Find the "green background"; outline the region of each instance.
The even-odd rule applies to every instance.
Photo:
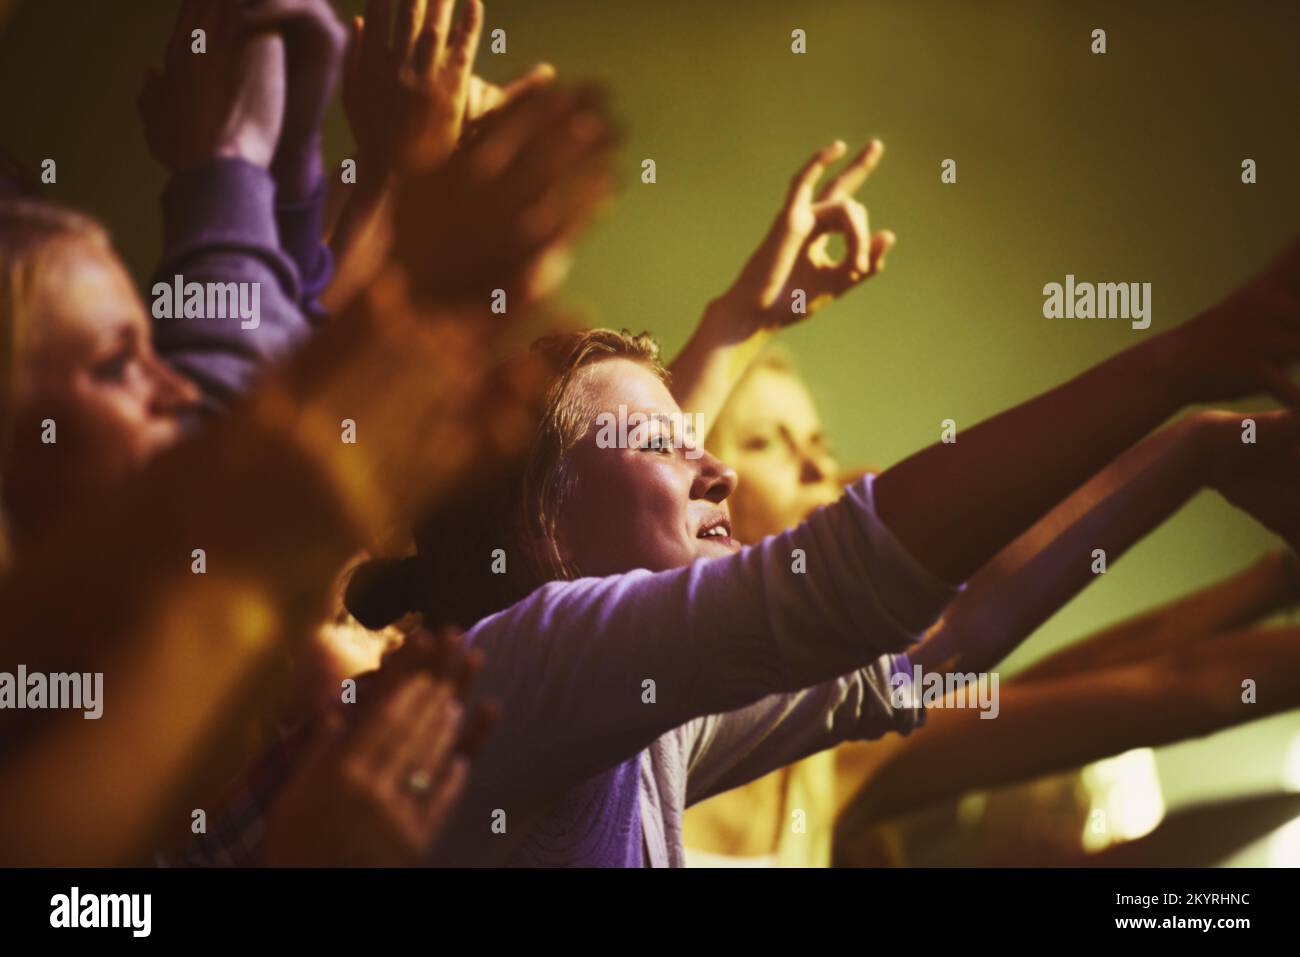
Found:
[[[668,2],[488,0],[487,27],[507,30],[507,54],[480,53],[480,73],[501,82],[545,58],[569,78],[595,78],[607,84],[624,128],[618,204],[582,244],[566,296],[600,324],[653,330],[671,356],[684,341],[706,301],[726,286],[770,222],[792,172],[817,147],[837,137],[856,147],[876,135],[888,144],[884,163],[860,194],[876,227],[889,226],[900,236],[884,275],[782,338],[808,376],[842,461],[884,466],[937,439],[942,418],[966,427],[1196,313],[1261,264],[1296,230],[1300,208],[1299,7],[1292,3]],[[136,276],[144,279],[159,249],[158,197],[164,175],[145,150],[133,104],[146,63],[157,62],[176,6],[167,0],[22,0],[11,4],[0,45],[0,109],[4,147],[33,166],[48,155],[59,163],[53,195],[102,216]],[[1277,542],[1207,493],[1133,551],[1051,621],[1011,661],[1024,663],[1104,624],[1237,570]],[[1300,717],[1293,713],[1158,752],[1168,805],[1279,786]],[[1068,273],[1081,280],[1152,282],[1153,326],[1144,334],[1122,322],[1045,320],[1041,287]],[[350,153],[350,139],[337,108],[330,117],[326,155],[333,168]],[[1242,185],[1239,166],[1246,156],[1258,161],[1258,184]],[[940,161],[957,160],[958,183],[940,184]],[[1108,53],[1092,55],[1090,32],[1107,29]],[[794,27],[807,31],[807,54],[789,51]],[[640,163],[656,160],[658,183],[640,183]],[[1233,862],[1264,863],[1262,844]],[[360,13],[362,0],[338,8]]]

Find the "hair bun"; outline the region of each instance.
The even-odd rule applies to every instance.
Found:
[[[427,581],[424,563],[417,555],[405,558],[390,558],[367,561],[357,566],[348,581],[344,594],[344,604],[350,614],[365,627],[374,630],[385,628],[409,614],[424,611],[421,584]]]

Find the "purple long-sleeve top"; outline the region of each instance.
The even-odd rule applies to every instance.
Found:
[[[900,702],[892,678],[912,671],[905,651],[937,618],[957,592],[918,565],[875,514],[871,476],[850,485],[843,497],[799,526],[731,555],[661,572],[636,571],[604,578],[552,583],[471,629],[465,640],[487,653],[478,691],[503,702],[502,718],[473,762],[469,784],[433,858],[434,863],[627,866],[684,864],[681,818],[685,807],[846,740],[910,731],[924,715],[910,698]],[[802,548],[807,571],[793,557]]]
[[[177,275],[187,284],[258,284],[260,315],[255,329],[231,318],[153,318],[154,342],[160,354],[199,385],[208,408],[222,408],[247,391],[264,369],[281,361],[305,342],[324,313],[317,300],[332,275],[333,261],[322,239],[324,183],[320,180],[304,202],[278,205],[274,180],[265,169],[240,159],[218,157],[174,176],[163,193],[164,243],[162,259],[151,284],[173,285]]]
[[[871,476],[847,488],[845,496],[797,527],[730,556],[660,573],[637,571],[605,578],[553,583],[471,629],[465,640],[487,652],[478,692],[503,701],[503,716],[472,765],[471,779],[434,857],[434,863],[627,866],[684,864],[681,819],[685,807],[843,741],[910,731],[923,717],[915,703],[897,707],[890,678],[912,671],[905,650],[938,616],[956,593],[919,566],[875,515]],[[319,241],[320,197],[297,209],[276,209],[273,181],[264,170],[238,160],[215,160],[175,177],[164,195],[165,252],[155,281],[261,283],[261,316],[256,330],[226,319],[154,319],[159,352],[199,383],[210,406],[221,407],[246,391],[262,369],[283,359],[310,336],[318,311],[312,306],[332,267]],[[794,550],[803,549],[807,572],[795,571]]]

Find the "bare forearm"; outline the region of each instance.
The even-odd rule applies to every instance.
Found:
[[[706,431],[712,428],[732,391],[749,365],[771,338],[771,333],[763,329],[746,336],[734,334],[733,330],[742,324],[730,320],[735,308],[724,296],[710,304],[691,338],[670,366],[673,393],[680,407],[689,413],[701,415]]]
[[[363,289],[380,273],[387,260],[392,244],[390,221],[392,191],[387,185],[358,185],[346,187],[350,191],[344,201],[329,242],[336,267],[332,281],[322,297],[322,303],[331,314],[341,313],[356,296]]]
[[[1211,423],[1193,416],[1148,437],[1094,477],[1004,549],[972,578],[966,589],[912,657],[923,667],[937,668],[955,657],[960,671],[983,670],[997,662],[1082,589],[1096,579],[1098,562],[1113,563],[1134,543],[1180,508],[1206,482]]]
[[[1058,678],[1094,669],[1132,663],[1188,646],[1206,637],[1251,624],[1300,600],[1300,588],[1294,556],[1284,552],[1272,552],[1237,574],[1091,635],[1015,675],[1017,683]]]
[[[882,519],[923,566],[949,582],[963,582],[1063,498],[1184,404],[1163,369],[1155,341],[1126,351],[1057,388],[959,434],[956,442],[935,444],[883,473],[877,481],[877,505]]]
[[[932,710],[924,732],[911,737],[878,768],[846,817],[846,826],[853,828],[980,788],[993,787],[1071,768],[1137,747],[1153,747],[1199,736],[1295,707],[1300,700],[1300,658],[1295,653],[1300,634],[1295,628],[1252,630],[1200,646],[1193,656],[1163,656],[1133,665],[1021,686],[1013,683],[1003,688],[997,720],[982,720],[977,709]],[[1253,678],[1259,684],[1258,703],[1242,702],[1242,679]]]

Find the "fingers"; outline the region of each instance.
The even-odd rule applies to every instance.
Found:
[[[554,126],[573,110],[578,92],[538,90],[521,98],[508,109],[502,109],[485,121],[485,125],[471,156],[472,169],[484,180],[494,179],[513,163],[525,147],[539,131]]]
[[[466,103],[466,119],[470,121],[479,119],[491,112],[506,107],[519,98],[550,83],[556,76],[555,68],[548,63],[539,63],[501,89],[475,75],[471,75]]]
[[[417,770],[428,773],[435,780],[439,778],[453,751],[461,732],[462,707],[456,699],[453,688],[444,682],[433,684],[422,684],[420,693],[387,763],[401,776]]]
[[[875,276],[885,268],[885,259],[888,253],[896,243],[896,236],[891,230],[881,230],[871,238],[870,261],[867,273],[868,278]]]
[[[362,717],[349,743],[352,761],[360,768],[369,773],[380,773],[399,746],[413,717],[420,709],[435,683],[428,675],[417,674],[405,678],[385,694],[384,700]]]
[[[431,674],[440,675],[443,665],[444,644],[428,631],[422,628],[408,634],[402,644],[384,656],[381,662],[381,674],[392,676],[392,680],[397,680],[416,671],[425,671]]]
[[[468,84],[477,52],[483,23],[483,6],[481,0],[466,0],[460,17],[455,28],[452,32],[447,45],[447,67],[458,82]]]
[[[501,88],[500,101],[498,105],[503,106],[509,104],[522,95],[531,90],[544,86],[554,80],[556,73],[554,66],[545,62],[537,64],[525,73],[510,82]]]
[[[588,108],[580,104],[566,116],[558,116],[554,124],[542,129],[521,148],[517,159],[508,170],[512,190],[536,195],[547,185],[563,179],[563,174],[588,156],[606,152],[615,141],[615,134],[605,122],[595,108]]]
[[[463,757],[456,757],[452,761],[440,785],[423,807],[423,818],[420,823],[423,837],[422,843],[427,847],[435,837],[463,789],[468,778],[468,761]]]
[[[433,30],[425,28],[421,30],[416,40],[412,54],[412,68],[416,75],[424,78],[426,82],[434,75],[438,64],[439,56],[439,45],[442,39]]]
[[[831,202],[818,203],[814,208],[816,219],[816,234],[820,236],[833,232],[842,233],[846,244],[846,255],[835,271],[841,275],[842,288],[838,292],[860,280],[866,275],[870,265],[870,235],[865,207],[853,200],[842,199]]]
[[[1258,372],[1260,381],[1265,391],[1284,405],[1292,409],[1300,410],[1300,388],[1283,370],[1273,363],[1261,363]]]
[[[449,36],[455,0],[431,0],[426,14],[425,27],[434,31],[437,35],[445,40]]]
[[[390,51],[390,56],[400,64],[408,63],[415,48],[417,34],[424,23],[426,0],[398,0],[394,21],[393,36]]]
[[[879,164],[884,151],[884,143],[878,139],[872,139],[858,155],[826,185],[819,198],[824,201],[853,196]]]
[[[517,221],[514,238],[517,245],[524,250],[521,257],[532,260],[522,277],[526,285],[543,288],[551,282],[547,273],[564,267],[565,257],[552,255],[557,248],[566,246],[612,194],[613,183],[608,173],[608,152],[614,136],[605,130],[593,141],[575,144],[569,136],[559,144],[541,146],[544,168],[512,178],[511,189],[526,192],[523,183],[536,183],[540,187],[528,195],[539,193],[541,197],[523,209]]]
[[[787,201],[787,209],[811,203],[815,185],[825,171],[826,167],[843,156],[847,148],[843,141],[837,140],[817,152],[796,174],[791,183]]]

